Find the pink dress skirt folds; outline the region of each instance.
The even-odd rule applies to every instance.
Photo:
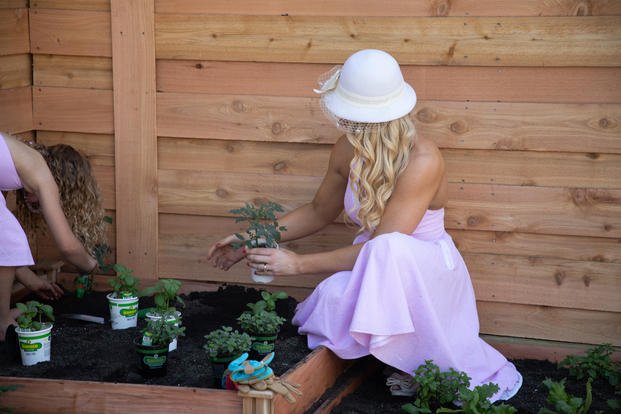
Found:
[[[299,326],[299,333],[307,335],[309,349],[325,346],[344,359],[359,358],[370,354],[388,365],[410,374],[426,360],[432,360],[443,371],[450,368],[467,373],[471,378],[471,387],[492,382],[498,384],[500,389],[492,400],[509,399],[520,389],[522,377],[511,362],[479,337],[479,325],[474,292],[466,265],[451,238],[444,230],[444,210],[428,210],[414,232],[409,235],[398,233],[383,234],[369,241],[369,234],[360,234],[353,243],[365,243],[352,270],[338,272],[321,282],[307,299],[298,305],[293,323]],[[346,212],[355,211],[356,203],[348,184],[345,200]]]
[[[11,211],[7,208],[6,201],[2,193],[0,193],[0,266],[8,266],[12,267],[30,265],[34,264],[27,238],[21,226]],[[5,191],[23,188],[20,178],[17,173],[11,154],[8,148],[3,135],[0,133],[0,190]]]

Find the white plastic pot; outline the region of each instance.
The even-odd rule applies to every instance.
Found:
[[[112,329],[125,329],[137,326],[137,321],[138,305],[139,301],[138,297],[117,298],[114,292],[107,295],[109,303]]]
[[[272,282],[274,280],[274,276],[272,275],[260,275],[256,274],[255,268],[251,268],[251,278],[254,282],[258,283],[265,284]],[[259,244],[258,242],[259,247],[266,247],[265,245],[265,241],[263,240],[259,240]],[[277,243],[275,247],[269,247],[278,249],[279,245]]]
[[[166,321],[169,322],[175,322],[174,325],[178,327],[179,325],[179,321],[181,317],[181,312],[177,311],[176,310],[177,318],[171,317],[173,316],[168,317]],[[146,314],[146,318],[150,320],[157,320],[162,319],[160,315],[156,313],[149,312]],[[168,351],[171,352],[177,349],[177,339],[176,337],[170,342]]]
[[[51,353],[51,330],[53,326],[51,323],[46,323],[41,330],[34,331],[17,327],[15,330],[18,336],[18,340],[23,366],[30,366],[41,362],[50,361]]]

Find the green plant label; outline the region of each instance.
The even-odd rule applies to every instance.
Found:
[[[43,346],[40,342],[32,343],[31,344],[29,340],[28,342],[20,342],[20,348],[26,352],[33,352],[38,350],[42,348]]]
[[[262,341],[264,342],[253,342],[251,348],[254,350],[259,354],[267,354],[273,351],[275,347],[274,343],[272,342]]]
[[[122,309],[119,311],[120,315],[127,317],[131,317],[136,315],[138,311],[135,307],[134,309]]]
[[[156,355],[158,354],[151,356],[144,356],[143,359],[143,363],[151,369],[155,369],[160,368],[164,365],[167,359],[168,358],[164,355]]]

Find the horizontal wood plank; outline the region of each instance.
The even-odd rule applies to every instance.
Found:
[[[0,89],[5,89],[29,86],[32,84],[31,79],[32,75],[31,58],[29,54],[20,54],[16,55],[0,56]]]
[[[187,414],[204,413],[207,406],[214,412],[226,414],[242,412],[242,400],[232,391],[204,388],[161,386],[151,384],[105,383],[90,381],[59,380],[34,378],[0,377],[0,385],[17,384],[24,385],[16,390],[3,395],[3,404],[15,408],[16,412],[35,414],[48,414],[52,412],[70,414],[96,414],[146,410],[153,414],[163,414],[173,412],[182,406]],[[37,399],[31,396],[37,394]]]
[[[106,11],[110,11],[110,0],[32,0],[30,6],[32,9],[54,9],[77,10]]]
[[[584,188],[530,187],[499,185],[449,183],[449,203],[446,213],[446,228],[497,231],[512,231],[529,233],[621,238],[621,190]],[[320,177],[291,176],[260,174],[243,174],[172,170],[159,170],[160,212],[170,213],[227,216],[229,210],[252,200],[271,199],[282,204],[289,211],[311,200],[320,182]]]
[[[324,144],[313,145],[296,143],[285,143],[242,141],[190,139],[160,137],[158,141],[158,165],[159,169],[176,170],[209,171],[219,172],[234,171],[248,173],[313,176],[321,177],[326,173],[332,145]]]
[[[541,306],[508,304],[480,301],[477,304],[480,320],[481,332],[487,334],[570,342],[593,344],[610,343],[616,346],[621,345],[621,313],[605,312]]]
[[[617,82],[621,75],[621,67],[506,67],[422,66],[402,65],[403,78],[415,88],[419,100],[517,102],[586,103],[621,103],[621,83]],[[329,70],[333,65],[319,64],[257,62],[237,62],[159,59],[157,63],[157,89],[161,92],[180,92],[218,94],[317,97],[313,90],[316,86],[319,75]]]
[[[414,109],[414,116],[419,133],[433,139],[443,148],[555,151],[584,152],[585,142],[589,142],[588,150],[595,158],[599,152],[621,153],[621,104],[560,104],[420,101]],[[318,143],[334,143],[341,134],[324,116],[317,99],[296,97],[191,94],[187,93],[158,93],[158,132],[159,136],[240,140]]]
[[[159,212],[164,213],[193,214],[204,215],[230,215],[229,210],[241,206],[247,201],[262,201],[270,199],[283,205],[286,210],[290,210],[310,200],[321,181],[321,177],[293,176],[258,174],[254,175],[242,174],[173,170],[159,170],[158,178],[159,186]]]
[[[0,89],[0,110],[2,114],[0,117],[0,131],[11,133],[18,133],[33,130],[33,116],[32,112],[33,108],[32,89],[29,85],[24,87],[5,89]]]
[[[450,183],[449,188],[449,202],[446,212],[445,222],[447,228],[499,231],[509,231],[529,233],[584,236],[619,238],[621,234],[621,190],[605,190],[590,188],[547,188],[497,185]]]
[[[31,38],[32,54],[48,54],[94,56],[110,57],[112,51],[111,44],[110,13],[98,11],[68,10],[42,9],[33,8],[30,12]]]
[[[0,3],[0,9],[8,9],[25,8],[29,7],[29,0],[2,0]]]
[[[33,102],[35,125],[37,129],[47,130],[110,134],[113,130],[113,96],[111,90],[78,89],[74,88],[40,87],[33,87]]]
[[[34,68],[33,79],[34,85],[39,86],[65,87],[76,88],[103,89],[112,90],[112,58],[102,57],[78,56],[46,55],[33,55],[33,62]]]
[[[12,55],[17,54],[30,53],[29,28],[28,9],[23,8],[17,9],[0,9],[0,56],[5,55]]]
[[[463,253],[485,253],[503,255],[516,255],[528,257],[542,257],[567,260],[588,261],[621,264],[621,239],[571,236],[563,236],[497,231],[486,231],[450,229],[449,232],[458,248]]]
[[[621,154],[604,154],[600,155],[571,153],[443,149],[442,153],[446,162],[449,182],[466,183],[487,183],[529,186],[621,188]],[[309,144],[193,139],[159,138],[158,164],[161,169],[168,169],[223,172],[232,171],[239,173],[302,175],[322,177],[326,171],[332,146],[324,144]]]
[[[601,188],[621,188],[621,154],[589,154],[490,150],[473,150],[443,149],[442,153],[446,162],[450,182],[475,183],[488,183],[544,187],[578,187]]]
[[[278,62],[341,63],[356,49],[377,48],[389,51],[401,64],[479,66],[619,66],[621,61],[621,16],[584,17],[448,17],[440,19],[431,17],[323,17],[319,20],[312,16],[255,16],[188,14],[157,14],[156,19],[156,45],[158,58]]]
[[[493,302],[528,304],[570,308],[621,312],[621,275],[621,265],[617,264],[594,262],[582,262],[574,260],[562,260],[537,257],[509,256],[486,254],[466,254],[464,258],[472,277],[477,299]]]
[[[340,134],[323,115],[317,101],[309,98],[276,97],[266,96],[243,96],[167,93],[157,93],[157,125],[158,135],[172,137],[205,138],[262,141],[327,143],[334,143]]]
[[[454,102],[431,101],[418,103],[414,110],[417,129],[420,133],[435,140],[441,147],[450,148],[491,149],[583,152],[586,148],[584,142],[588,142],[588,151],[596,154],[602,152],[621,153],[621,104],[528,104],[524,103]]]
[[[373,0],[346,0],[332,1],[322,0],[310,2],[306,0],[274,0],[267,2],[252,0],[238,0],[233,2],[225,0],[212,0],[208,2],[179,0],[155,0],[156,13],[240,14],[259,15],[298,15],[321,16],[483,16],[496,16],[500,13],[504,16],[573,16],[596,15],[621,15],[621,5],[613,0],[596,0],[587,2],[575,0],[548,1],[532,0],[523,0],[518,2],[510,0],[481,0],[477,1],[461,0],[422,1],[400,0],[392,0],[388,2],[380,2]],[[55,3],[59,1],[48,1]]]

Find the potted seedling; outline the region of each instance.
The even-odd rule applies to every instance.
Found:
[[[107,297],[109,302],[111,319],[112,329],[124,329],[137,326],[138,299],[137,290],[139,281],[133,274],[132,270],[120,264],[117,263],[112,266],[117,275],[109,281],[113,291]]]
[[[238,248],[244,245],[249,248],[261,247],[274,248],[278,248],[278,243],[281,238],[281,232],[286,230],[286,226],[280,226],[276,217],[275,213],[284,211],[281,205],[274,202],[268,201],[257,206],[251,203],[245,203],[245,206],[238,209],[229,210],[235,217],[235,222],[247,222],[248,226],[245,231],[245,235],[238,233],[234,234],[241,241],[233,245],[234,248]],[[270,283],[273,279],[273,275],[257,275],[254,269],[251,269],[251,276],[252,280],[258,283]]]
[[[172,340],[184,335],[185,328],[175,324],[166,321],[171,317],[176,317],[171,313],[163,313],[159,319],[148,319],[146,326],[142,331],[142,337],[135,340],[135,348],[139,357],[140,371],[144,376],[149,377],[161,376],[166,375],[169,347]]]
[[[18,326],[15,330],[17,334],[23,365],[28,366],[36,364],[39,362],[50,361],[51,353],[51,330],[53,326],[52,322],[55,320],[52,307],[34,300],[24,303],[17,303],[16,306],[21,313],[16,319]]]
[[[250,335],[252,339],[251,354],[251,359],[261,359],[266,355],[274,351],[276,340],[281,327],[285,320],[276,313],[276,301],[280,299],[285,299],[288,297],[286,293],[281,291],[270,293],[266,291],[261,292],[262,299],[254,303],[247,303],[249,310],[242,313],[237,320],[242,330]]]
[[[228,364],[232,361],[236,359],[244,353],[249,352],[251,345],[251,339],[249,335],[245,333],[241,333],[229,326],[223,326],[220,328],[212,331],[203,337],[206,341],[203,347],[207,352],[209,359],[211,363],[214,377],[214,384],[222,388],[226,388],[226,377],[223,375]]]
[[[160,279],[154,286],[143,289],[140,296],[152,296],[154,299],[155,307],[149,310],[145,315],[148,320],[159,319],[163,317],[162,315],[167,315],[166,320],[167,322],[178,326],[181,318],[181,313],[172,304],[177,303],[181,306],[186,306],[178,293],[181,286],[181,282],[175,279]],[[169,346],[169,353],[177,349],[177,339],[174,337]]]

